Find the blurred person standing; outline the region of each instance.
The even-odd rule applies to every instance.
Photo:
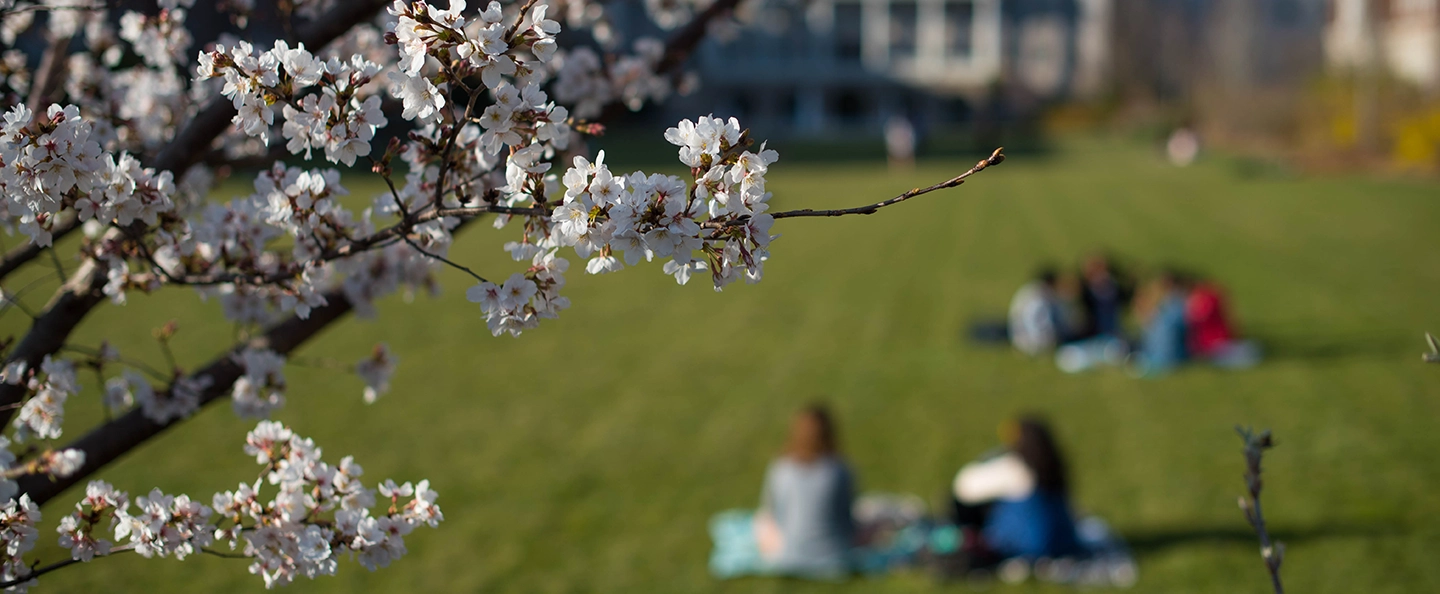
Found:
[[[1178,167],[1185,167],[1195,163],[1200,151],[1200,138],[1193,129],[1187,126],[1181,126],[1173,131],[1166,140],[1166,156],[1170,163]]]
[[[916,128],[908,117],[897,114],[889,117],[885,123],[884,137],[889,165],[892,170],[908,170],[913,168],[917,141]]]

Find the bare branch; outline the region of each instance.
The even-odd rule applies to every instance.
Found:
[[[1270,575],[1275,594],[1284,594],[1279,571],[1283,559],[1284,543],[1272,542],[1264,518],[1261,505],[1260,496],[1263,485],[1261,464],[1264,451],[1274,446],[1271,434],[1268,430],[1256,434],[1251,429],[1237,426],[1236,430],[1245,442],[1245,455],[1247,466],[1245,477],[1249,495],[1249,500],[1242,496],[1239,500],[1239,505],[1259,537],[1262,558]]]
[[[486,279],[474,272],[469,268],[454,262],[444,257],[426,250],[412,240],[407,236],[403,236],[404,241],[420,254],[465,272],[480,282],[488,282]]]
[[[831,217],[858,214],[864,215],[873,214],[881,208],[893,205],[921,195],[944,189],[956,187],[964,183],[967,178],[988,168],[1002,163],[1005,159],[1002,147],[994,150],[990,156],[980,161],[968,171],[946,181],[921,189],[913,189],[887,200],[868,205],[852,208],[832,210],[821,210],[803,209],[771,213],[775,219],[798,217]],[[726,225],[739,224],[731,222]]]
[[[5,590],[31,581],[43,575],[81,562],[80,560],[71,558],[49,565],[37,568],[27,575],[10,580],[0,582],[0,590]],[[131,551],[134,549],[128,547],[112,549],[108,555],[104,555],[97,558],[110,556]]]

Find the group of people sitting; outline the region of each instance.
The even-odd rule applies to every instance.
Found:
[[[938,516],[924,514],[923,501],[910,510],[904,500],[880,495],[856,498],[854,473],[838,451],[834,421],[824,407],[811,405],[795,415],[784,451],[766,470],[759,510],[734,510],[718,514],[710,524],[715,546],[710,565],[714,576],[726,578],[748,575],[776,575],[816,579],[838,579],[857,572],[875,573],[915,564],[927,564],[943,577],[964,578],[988,573],[1009,580],[1035,575],[1056,581],[1082,582],[1088,585],[1130,585],[1135,579],[1134,565],[1123,545],[1095,518],[1078,524],[1071,507],[1066,466],[1048,426],[1036,417],[1024,417],[1003,425],[1004,446],[963,467],[949,484],[946,510]]]
[[[1103,365],[1126,365],[1139,376],[1165,373],[1187,361],[1201,361],[1227,368],[1246,368],[1259,362],[1260,352],[1255,342],[1240,339],[1234,328],[1223,291],[1215,282],[1174,270],[1165,270],[1139,289],[1103,255],[1087,258],[1077,275],[1063,275],[1054,267],[1046,266],[1013,296],[1005,332],[1012,346],[1032,357],[1053,352],[1058,366],[1066,372],[1077,372]],[[1133,338],[1124,328],[1124,312],[1132,311],[1141,331]]]

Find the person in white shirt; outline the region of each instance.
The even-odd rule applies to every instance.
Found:
[[[1054,349],[1061,342],[1066,330],[1063,320],[1063,310],[1057,290],[1057,274],[1053,268],[1045,267],[1034,280],[1021,287],[1012,299],[1009,311],[1008,324],[1010,339],[1015,348],[1028,355],[1034,356]]]
[[[956,521],[964,527],[973,528],[989,550],[1001,558],[1022,557],[1029,559],[1066,556],[1078,552],[1079,546],[1069,500],[1067,470],[1054,438],[1045,422],[1035,417],[1023,417],[1003,427],[1007,449],[1000,453],[968,464],[959,471],[953,483]]]

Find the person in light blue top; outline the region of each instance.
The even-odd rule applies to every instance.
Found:
[[[1154,376],[1170,371],[1182,364],[1187,359],[1186,312],[1186,293],[1184,279],[1178,272],[1168,271],[1160,276],[1154,284],[1147,308],[1142,309],[1141,317],[1146,320],[1138,351],[1135,355],[1135,373],[1144,376]]]
[[[818,579],[840,579],[852,571],[852,551],[856,530],[851,512],[854,496],[854,479],[849,467],[837,451],[835,429],[830,416],[822,406],[809,406],[795,416],[785,452],[771,462],[766,472],[759,510],[752,515],[738,510],[719,514],[710,524],[716,547],[711,558],[711,573],[723,578],[745,575],[782,575]]]

